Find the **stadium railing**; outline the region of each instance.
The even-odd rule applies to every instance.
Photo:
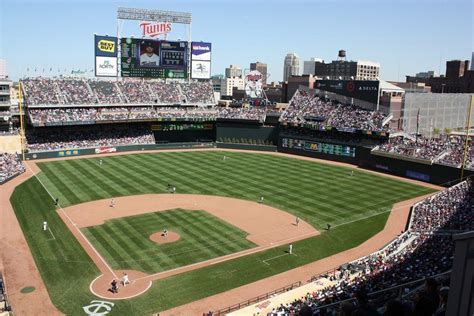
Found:
[[[302,282],[299,281],[272,291],[255,297],[245,301],[230,306],[217,311],[213,311],[211,315],[216,316],[224,315],[256,303],[269,298],[274,295],[280,294],[301,286]]]

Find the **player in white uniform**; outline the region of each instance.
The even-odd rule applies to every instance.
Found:
[[[130,284],[129,277],[127,273],[125,273],[123,274],[122,283],[124,287],[128,284]]]
[[[293,246],[292,244],[289,244],[289,254],[291,255],[292,254]]]
[[[43,224],[43,231],[46,231],[48,229],[48,225],[46,221],[44,221]]]
[[[159,66],[159,57],[158,55],[154,53],[154,48],[150,42],[146,44],[145,49],[145,53],[140,55],[140,64],[141,66],[150,67],[155,67]]]

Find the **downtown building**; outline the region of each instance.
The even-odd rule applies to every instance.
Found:
[[[314,75],[319,78],[333,80],[379,80],[380,70],[380,65],[378,62],[366,61],[361,60],[357,61],[335,60],[330,63],[326,63],[317,61],[315,64]]]
[[[300,69],[299,56],[294,53],[288,53],[285,57],[284,62],[283,77],[283,81],[288,81],[289,76],[299,76],[300,72]]]

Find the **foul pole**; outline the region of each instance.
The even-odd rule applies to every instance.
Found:
[[[23,82],[19,81],[19,101],[20,121],[20,133],[21,149],[22,159],[24,162],[25,158],[25,153],[26,145],[25,141],[26,139],[24,123],[24,117],[23,100],[22,83]]]
[[[466,123],[465,143],[464,148],[464,152],[462,164],[461,169],[461,181],[463,180],[464,176],[464,172],[465,166],[467,162],[467,157],[469,149],[468,143],[469,133],[471,126],[471,118],[472,108],[474,97],[474,96],[471,96],[470,101],[470,103],[468,109],[468,113]]]

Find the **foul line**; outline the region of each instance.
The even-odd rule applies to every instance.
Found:
[[[266,261],[270,261],[286,255],[290,255],[289,253],[285,253],[283,254],[269,258],[269,259],[262,260],[262,262],[268,265],[271,265]]]
[[[81,231],[68,215],[66,213],[60,204],[60,203],[57,204],[58,208],[62,211],[63,215],[67,218],[70,223],[76,230],[85,241],[88,245],[98,257],[115,278],[118,278],[114,271],[113,271],[104,259],[99,253],[93,246]],[[36,173],[35,174],[29,165],[30,164],[26,164],[28,168],[46,191],[49,194],[53,201],[55,201],[54,197],[39,178]],[[92,261],[95,261],[92,259],[91,257]]]
[[[49,237],[48,241],[55,240],[56,240],[55,236],[51,230],[49,226],[48,225],[48,229],[52,237],[52,239],[50,238]]]

